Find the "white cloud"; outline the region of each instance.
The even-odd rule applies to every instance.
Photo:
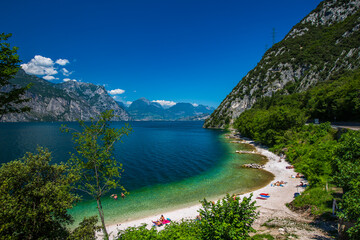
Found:
[[[42,78],[49,81],[59,79],[54,77],[54,76],[47,75]]]
[[[49,67],[54,65],[54,63],[52,59],[51,58],[47,58],[39,55],[35,55],[34,59],[30,60],[36,62],[36,64],[41,66],[45,66]]]
[[[132,104],[132,101],[128,101],[124,103],[127,105],[128,106]]]
[[[68,76],[72,74],[73,72],[74,71],[71,72],[66,69],[67,68],[62,68],[61,71],[62,72],[64,76]]]
[[[48,76],[57,74],[58,73],[54,67],[54,63],[52,59],[48,58],[38,55],[37,55],[27,63],[23,64],[21,64],[21,66],[26,73],[34,75],[48,75]]]
[[[125,91],[126,90],[119,89],[116,89],[108,91],[111,95],[119,95],[124,93]]]
[[[158,103],[165,108],[168,108],[173,106],[176,105],[176,102],[172,101],[160,100],[155,100],[151,101],[154,102]]]
[[[63,66],[64,66],[69,63],[69,60],[65,59],[58,59],[58,61],[57,59],[55,63],[60,65]]]
[[[200,105],[196,103],[192,103],[192,104],[194,107],[198,107]]]
[[[76,79],[64,78],[63,81],[65,82],[72,81],[76,81],[74,82],[78,81]]]

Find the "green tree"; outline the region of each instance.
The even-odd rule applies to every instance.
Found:
[[[158,231],[155,228],[147,229],[147,226],[148,225],[144,224],[138,227],[129,227],[124,230],[120,230],[118,233],[117,240],[136,240],[140,239],[147,240],[154,240],[159,239]]]
[[[335,152],[334,171],[335,173],[334,180],[337,185],[343,188],[344,192],[343,201],[339,204],[343,211],[338,213],[339,217],[348,221],[354,222],[356,224],[347,232],[349,232],[351,239],[360,239],[360,131],[350,131],[342,135],[342,136]]]
[[[93,216],[88,218],[85,217],[82,222],[80,222],[78,227],[74,230],[68,238],[68,240],[96,240],[96,231],[97,231],[101,229],[100,227],[96,225],[98,221],[97,216]]]
[[[281,141],[285,132],[290,129],[297,129],[303,126],[306,121],[306,117],[304,113],[300,110],[296,108],[285,106],[274,106],[267,109],[252,109],[244,111],[235,122],[234,127],[238,129],[243,136],[249,137],[253,139],[269,146],[273,146],[277,143]]]
[[[97,205],[104,235],[105,238],[108,239],[108,235],[105,224],[104,212],[102,207],[101,198],[112,189],[120,188],[126,191],[120,184],[120,177],[122,171],[122,165],[114,157],[114,144],[119,141],[124,135],[128,135],[132,129],[127,125],[121,129],[110,128],[109,122],[114,116],[113,111],[109,110],[101,114],[98,120],[92,119],[90,125],[82,121],[79,122],[82,129],[82,132],[76,131],[73,134],[73,140],[75,143],[76,154],[73,154],[69,160],[69,163],[72,169],[73,174],[77,177],[77,189],[89,195],[97,201]],[[69,131],[69,129],[64,126],[61,128],[65,131]]]
[[[19,69],[19,63],[21,62],[17,53],[18,48],[15,47],[11,48],[9,43],[6,42],[11,35],[2,33],[0,36],[0,121],[4,115],[10,113],[18,113],[28,111],[31,109],[25,106],[19,106],[19,104],[26,102],[30,100],[23,97],[27,89],[29,89],[31,85],[30,84],[24,87],[20,88],[10,83],[9,80],[12,79]]]
[[[201,201],[202,207],[199,211],[201,218],[201,222],[200,226],[201,230],[201,238],[206,240],[219,239],[223,239],[227,240],[234,239],[250,239],[249,233],[256,231],[251,227],[257,216],[255,202],[251,202],[252,193],[249,198],[244,197],[242,201],[238,198],[234,198],[227,194],[227,196],[221,200],[217,201],[216,203],[210,202],[205,199]]]
[[[148,229],[146,223],[138,227],[130,227],[124,230],[119,231],[117,238],[119,240],[136,240],[140,239],[145,240],[149,239],[150,240],[162,239],[175,240],[195,240],[200,239],[200,230],[199,226],[200,226],[199,222],[194,220],[183,220],[179,222],[172,222],[166,226],[162,231],[158,231],[153,227]]]
[[[71,175],[67,174],[68,170],[67,166],[62,164],[58,165],[50,165],[51,157],[51,153],[47,150],[39,147],[36,154],[31,153],[27,153],[22,159],[13,161],[2,165],[0,171],[0,239],[65,239],[68,235],[67,225],[73,222],[72,218],[66,210],[72,208],[72,204],[77,200],[76,196],[70,192],[71,188]]]

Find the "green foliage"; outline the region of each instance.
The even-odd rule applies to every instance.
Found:
[[[78,227],[74,229],[74,230],[70,235],[68,238],[68,240],[96,240],[96,235],[95,233],[101,229],[100,227],[96,225],[98,221],[97,217],[95,216],[93,216],[88,218],[86,217],[84,218],[82,222],[80,222]]]
[[[147,225],[145,224],[139,227],[128,227],[127,229],[119,231],[118,234],[117,239],[120,240],[135,240],[139,239],[148,240],[153,240],[159,239],[158,235],[158,231],[154,228],[148,229],[146,227]]]
[[[346,192],[359,187],[360,181],[360,131],[350,131],[344,134],[343,134],[339,141],[338,145],[335,152],[335,159],[333,163],[334,172],[335,172],[334,180],[337,184],[339,186],[343,188],[345,193]]]
[[[72,217],[67,213],[67,209],[72,208],[72,205],[77,199],[75,195],[70,192],[72,179],[68,174],[68,169],[66,165],[50,165],[51,155],[46,149],[38,148],[36,154],[31,153],[27,153],[22,159],[3,164],[0,169],[0,239],[64,239],[68,236],[67,225],[73,222]]]
[[[199,211],[201,218],[200,231],[201,229],[201,239],[246,239],[250,238],[249,233],[256,231],[251,227],[257,216],[255,202],[251,202],[252,195],[248,198],[244,197],[241,203],[239,198],[234,199],[229,194],[224,198],[216,202],[215,204],[206,200],[201,201],[203,207]]]
[[[318,119],[333,121],[334,119],[344,121],[360,121],[360,71],[356,71],[354,72],[350,72],[343,75],[338,79],[321,83],[313,89],[309,90],[307,94],[304,94],[304,99],[306,103],[305,109],[306,109],[311,118],[320,118]],[[306,99],[305,95],[311,97]]]
[[[31,86],[29,85],[19,88],[14,85],[10,84],[9,80],[14,76],[19,69],[19,65],[20,61],[17,52],[18,48],[15,47],[11,48],[9,43],[6,42],[11,35],[2,33],[0,36],[0,120],[5,114],[12,113],[17,113],[31,110],[27,107],[19,107],[19,104],[30,100],[23,98],[24,92]]]
[[[299,196],[296,197],[291,203],[291,207],[294,209],[299,209],[303,210],[310,209],[312,215],[321,215],[325,213],[330,213],[332,210],[332,202],[333,198],[332,193],[327,191],[322,187],[313,187],[315,188],[310,188],[305,191]]]
[[[180,222],[172,222],[165,226],[164,230],[158,232],[154,227],[149,229],[146,228],[146,224],[139,227],[130,227],[126,229],[119,232],[117,240],[128,240],[147,239],[156,240],[154,239],[185,240],[196,240],[200,238],[199,222],[192,220],[183,220]]]
[[[318,185],[323,186],[328,180],[330,181],[332,173],[332,167],[331,167],[333,156],[337,142],[335,141],[336,130],[332,129],[329,122],[318,125],[311,124],[305,125],[297,131],[291,130],[285,132],[282,142],[274,146],[272,150],[276,152],[283,152],[283,149],[286,149],[287,160],[295,166],[297,170],[305,175],[309,181],[311,185]]]
[[[273,146],[282,139],[282,137],[287,130],[300,128],[305,122],[306,118],[303,112],[298,109],[285,106],[276,106],[268,109],[269,110],[259,109],[251,109],[244,112],[239,117],[235,122],[234,126],[240,131],[243,136],[249,137],[253,139],[269,146]]]
[[[110,128],[109,122],[114,116],[113,111],[112,110],[104,112],[100,115],[98,120],[92,119],[90,125],[89,125],[82,121],[79,122],[83,132],[73,132],[73,140],[75,144],[75,149],[77,154],[73,154],[69,160],[69,164],[71,167],[73,176],[77,178],[77,189],[86,193],[92,197],[97,201],[100,219],[101,219],[103,231],[107,240],[108,236],[105,225],[104,215],[101,202],[101,198],[112,189],[120,188],[126,191],[120,184],[120,180],[122,169],[122,165],[113,157],[114,145],[116,142],[120,141],[123,136],[129,134],[131,130],[127,125],[120,129]],[[62,131],[69,131],[69,129],[62,125]]]
[[[199,222],[195,220],[183,220],[180,222],[173,222],[169,225],[165,226],[165,230],[160,232],[159,233],[159,239],[189,240],[198,240],[200,235]]]
[[[352,239],[360,239],[360,131],[350,131],[344,134],[343,133],[335,152],[335,158],[333,162],[333,166],[335,174],[334,179],[335,183],[342,187],[344,191],[343,201],[339,204],[343,211],[339,213],[339,217],[355,223],[355,226],[349,229],[349,234]]]
[[[347,231],[351,239],[356,240],[356,239],[360,239],[360,190],[359,186],[358,187],[349,191],[345,193],[342,200],[339,205],[342,210],[342,211],[337,214],[340,218],[344,219],[353,223],[354,223],[354,226],[353,226]],[[359,185],[359,181],[358,184]]]
[[[257,100],[253,107],[255,109],[265,109],[267,110],[275,106],[285,106],[299,109],[305,113],[311,119],[317,118],[323,121],[360,121],[360,70],[350,71],[324,82],[321,82],[307,91],[300,93],[291,93],[295,91],[293,89],[298,83],[288,83],[284,89],[291,94],[289,95],[285,95],[281,92],[279,92],[270,97],[263,97]]]
[[[221,239],[250,239],[249,233],[255,230],[251,227],[257,215],[256,211],[255,202],[251,202],[251,196],[248,198],[245,197],[241,203],[239,198],[235,199],[229,195],[213,204],[205,199],[201,201],[202,207],[199,211],[201,217],[201,221],[195,220],[183,220],[180,222],[172,222],[164,228],[164,230],[158,232],[155,228],[147,229],[145,224],[139,227],[130,227],[118,233],[118,240],[126,240],[149,239],[154,240],[158,239],[181,240],[192,240],[202,239],[206,240]]]
[[[254,235],[251,239],[252,240],[274,240],[274,237],[272,235],[268,234],[258,234]]]

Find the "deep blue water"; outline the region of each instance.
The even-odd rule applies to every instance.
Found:
[[[243,163],[264,161],[257,156],[242,154],[234,154],[235,150],[248,148],[249,146],[242,144],[233,144],[228,140],[224,138],[224,132],[217,130],[202,129],[202,122],[129,122],[134,131],[128,136],[124,136],[123,142],[115,145],[115,158],[123,164],[122,184],[130,194],[123,200],[114,201],[111,197],[105,196],[102,202],[108,223],[128,220],[190,205],[195,203],[204,198],[215,198],[228,193],[234,193],[245,192],[263,185],[272,179],[272,174],[263,171],[239,168]],[[4,163],[22,157],[27,152],[35,152],[37,146],[47,147],[52,153],[53,162],[67,161],[73,149],[72,137],[71,133],[63,133],[59,130],[62,123],[0,123],[0,162]],[[78,223],[84,216],[97,215],[96,203],[85,196],[84,200],[70,211]],[[125,123],[112,123],[110,127],[121,128]],[[64,123],[73,128],[78,128],[78,123]]]
[[[221,156],[224,151],[224,147],[219,143],[217,138],[221,132],[214,130],[207,130],[202,128],[202,122],[131,122],[130,125],[133,129],[132,133],[128,136],[124,136],[122,144],[119,142],[115,147],[115,156],[123,164],[124,172],[122,176],[122,181],[126,189],[130,191],[136,189],[157,184],[173,182],[193,176],[205,171],[211,167]],[[1,123],[0,126],[0,162],[2,163],[22,157],[27,152],[35,152],[38,146],[46,147],[52,152],[53,162],[66,162],[73,151],[72,137],[71,133],[62,133],[60,130],[61,125],[65,124],[69,127],[78,128],[78,123]],[[125,123],[112,123],[111,127],[118,128],[123,127]]]

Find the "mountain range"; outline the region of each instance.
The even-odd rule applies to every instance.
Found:
[[[304,92],[322,82],[341,76],[344,72],[357,69],[360,65],[360,0],[327,0],[320,3],[317,8],[309,14],[291,29],[284,39],[267,50],[261,60],[233,89],[208,119],[204,123],[204,128],[223,128],[234,123],[241,113],[250,108],[261,98],[281,94],[285,95]]]
[[[102,112],[112,109],[117,117],[112,120],[117,121],[122,121],[139,120],[143,121],[152,120],[186,120],[190,121],[197,120],[203,120],[211,114],[214,109],[206,106],[200,105],[195,107],[189,103],[178,103],[170,108],[166,109],[159,104],[143,98],[135,101],[127,108],[123,103],[115,101],[108,93],[104,87],[89,83],[71,81],[55,84],[33,75],[26,74],[21,68],[10,82],[15,85],[21,86],[25,86],[29,83],[32,84],[31,88],[26,92],[25,97],[31,100],[24,104],[30,107],[32,111],[18,114],[11,114],[5,115],[2,119],[3,122],[53,121],[75,121],[79,119],[86,121],[96,117]]]
[[[35,76],[26,74],[24,70],[20,69],[10,83],[21,86],[25,86],[29,83],[32,84],[31,88],[26,92],[25,97],[30,99],[30,101],[24,104],[31,108],[31,111],[19,114],[9,114],[4,116],[2,121],[7,122],[11,122],[46,121],[75,121],[79,119],[87,121],[91,118],[95,118],[102,112],[106,110],[112,109],[117,116],[114,120],[126,121],[131,119],[130,115],[122,108],[117,104],[113,98],[109,96],[107,92],[103,86],[99,86],[89,83],[71,81],[55,84]]]
[[[159,103],[150,101],[145,98],[141,98],[131,103],[132,104],[125,110],[129,113],[133,120],[139,120],[143,121],[150,120],[203,120],[211,114],[214,110],[214,108],[202,105],[195,105],[188,103],[178,103],[173,106],[169,108],[163,108]]]

